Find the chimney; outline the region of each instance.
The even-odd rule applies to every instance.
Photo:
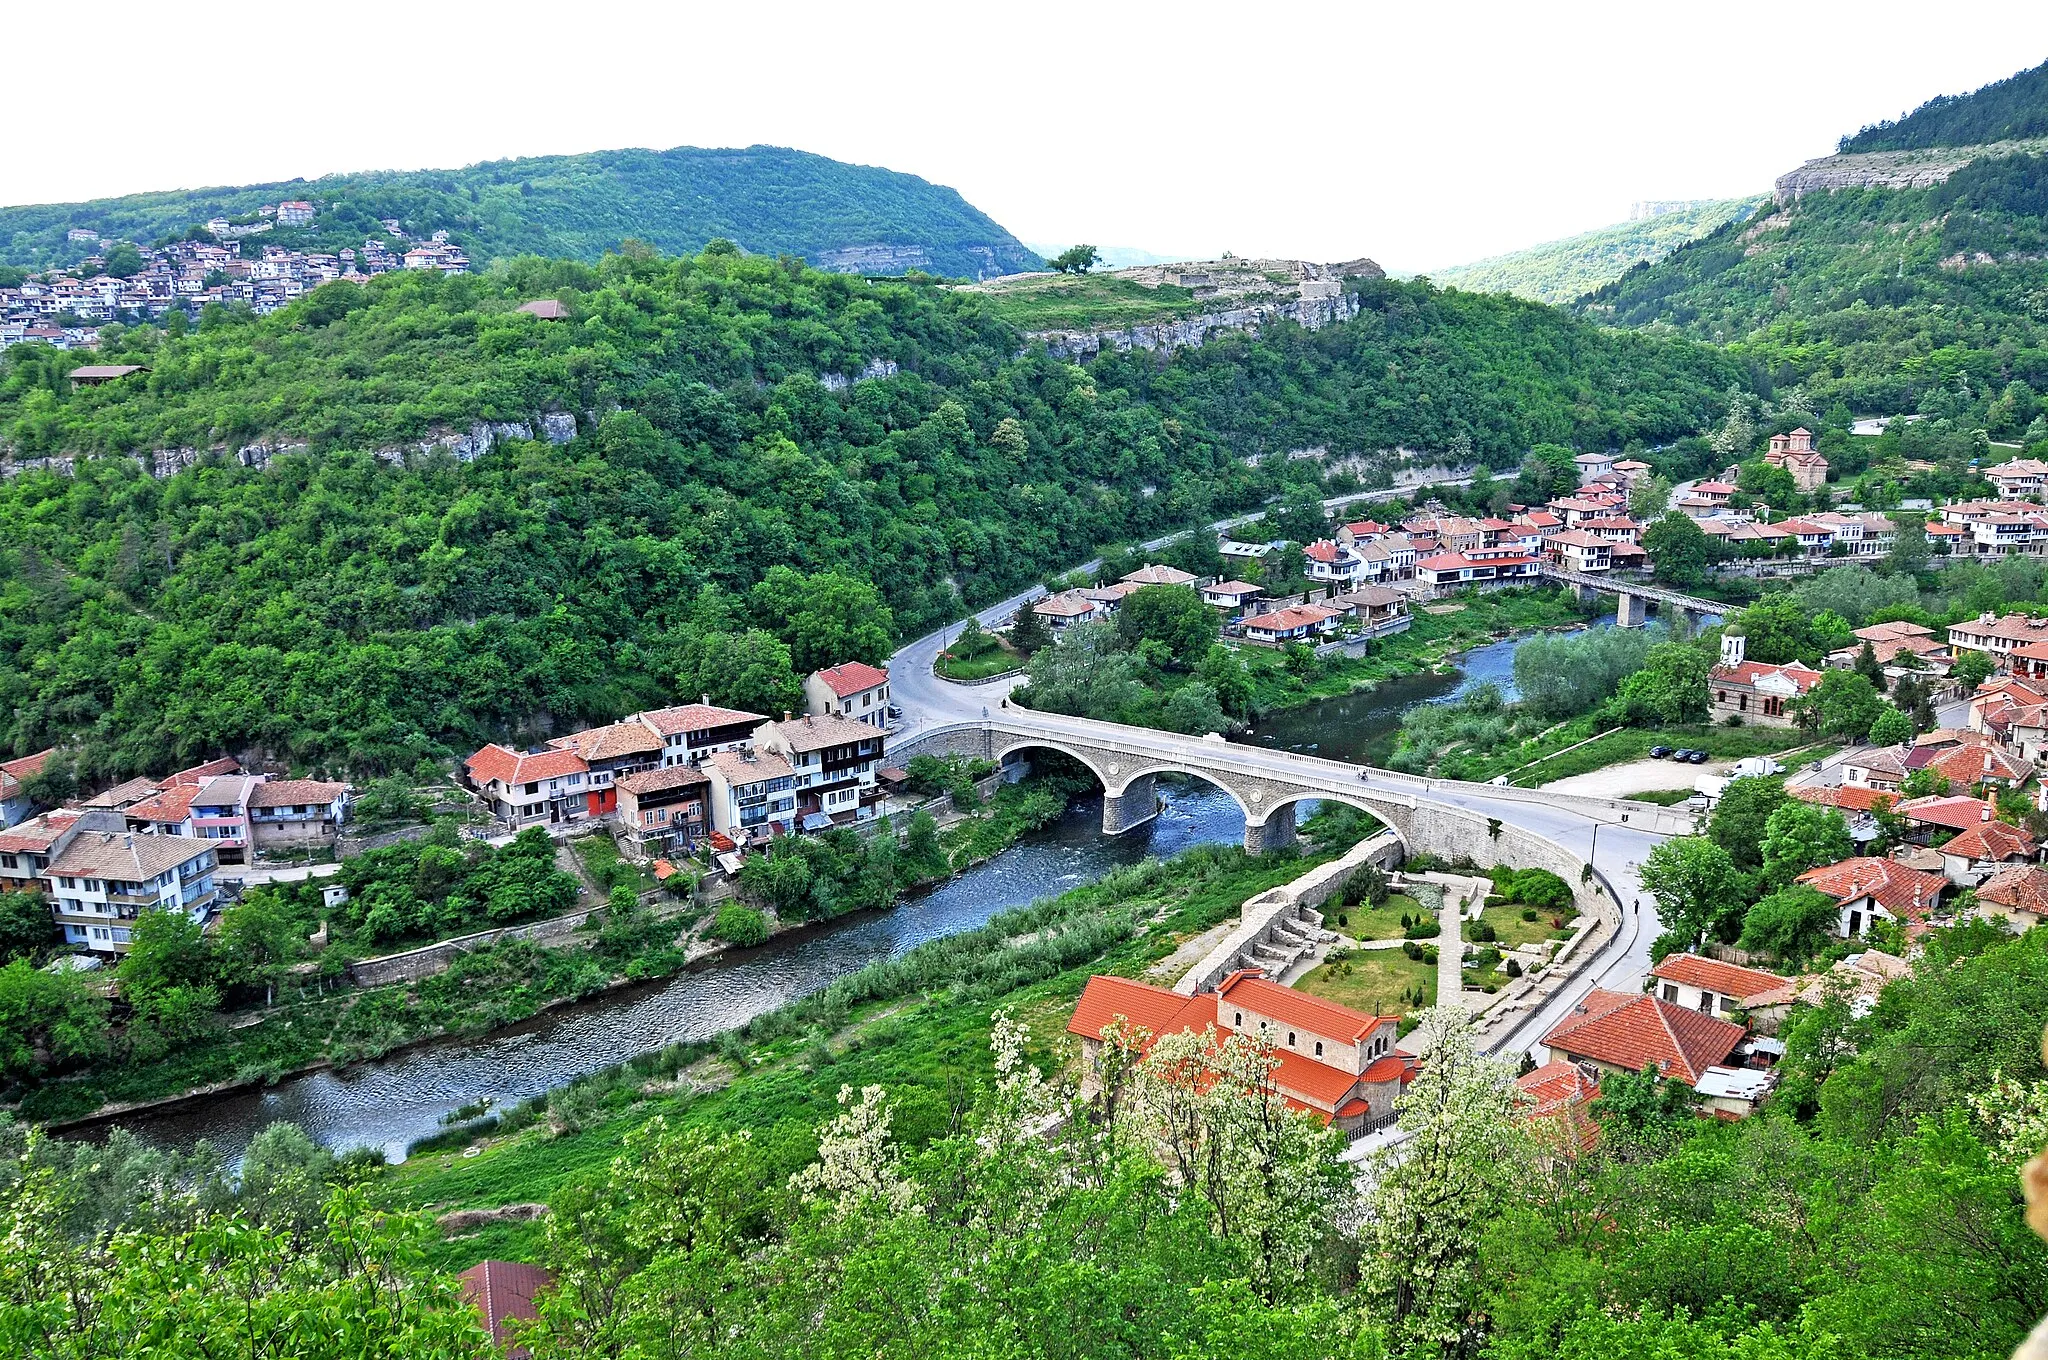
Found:
[[[1992,819],[1992,807],[1988,802],[1981,807],[1980,822],[1987,823]]]
[[[711,698],[708,693],[704,693],[701,697],[701,701],[704,706],[710,706],[711,702]]]
[[[1742,664],[1746,649],[1746,636],[1739,634],[1724,634],[1721,640],[1721,666],[1733,668]]]
[[[782,715],[782,722],[789,723],[792,719],[792,711],[785,709]]]

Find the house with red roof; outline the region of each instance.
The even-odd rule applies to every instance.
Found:
[[[1201,587],[1200,594],[1205,603],[1221,611],[1225,620],[1234,620],[1245,614],[1265,594],[1261,586],[1244,581],[1226,580]]]
[[[854,661],[819,670],[807,677],[804,686],[806,709],[813,716],[846,718],[866,723],[881,729],[886,727],[890,690],[887,670]]]
[[[574,749],[553,748],[523,753],[493,742],[480,749],[464,762],[464,777],[496,817],[517,829],[535,825],[555,825],[588,819],[588,765]]]
[[[2048,868],[2031,863],[2005,867],[1977,886],[1974,913],[1975,918],[2000,920],[2016,933],[2024,933],[2048,919]]]
[[[644,723],[629,720],[584,730],[548,741],[550,749],[575,751],[584,761],[587,768],[585,817],[603,817],[617,810],[616,784],[622,777],[661,766],[665,747],[663,739]]]
[[[531,1323],[537,1319],[536,1298],[555,1283],[554,1274],[544,1268],[520,1262],[485,1260],[458,1275],[460,1294],[477,1312],[494,1346],[510,1360],[524,1360],[531,1352],[516,1341],[518,1323]]]
[[[634,714],[626,720],[647,725],[663,742],[662,765],[701,764],[706,757],[719,752],[748,750],[757,727],[768,719],[766,715],[712,705],[707,694],[700,703],[680,705]]]
[[[1740,966],[1692,953],[1669,955],[1652,970],[1655,994],[1662,1000],[1700,1013],[1727,1017],[1749,1008],[1755,998],[1776,992],[1787,985],[1788,979],[1766,971]]]
[[[1550,535],[1543,542],[1543,554],[1554,558],[1567,570],[1583,573],[1602,573],[1612,568],[1613,540],[1596,535],[1582,526]],[[1581,523],[1588,526],[1596,521],[1588,518]]]
[[[1717,718],[1737,718],[1746,723],[1784,727],[1794,726],[1795,720],[1790,710],[1792,704],[1819,683],[1823,674],[1796,661],[1779,665],[1744,660],[1747,637],[1729,634],[1722,638],[1722,662],[1710,670],[1708,684],[1710,705]]]
[[[40,889],[39,879],[53,858],[59,853],[82,813],[55,809],[0,831],[0,891]]]
[[[35,809],[25,790],[26,783],[42,771],[56,748],[49,748],[39,752],[0,763],[0,829],[11,827],[27,818]]]
[[[1966,795],[1951,794],[1905,799],[1897,803],[1892,810],[1907,823],[1905,838],[1914,844],[1929,845],[1945,841],[1952,835],[1996,819],[1996,809],[1990,802]]]
[[[1943,876],[1918,870],[1888,858],[1855,857],[1801,873],[1797,881],[1813,887],[1838,903],[1837,935],[1847,939],[1863,934],[1878,920],[1896,921],[1912,929],[1923,928],[1928,918],[1937,912],[1951,885]]]
[[[1141,1031],[1139,1047],[1148,1054],[1157,1037],[1183,1032],[1214,1033],[1218,1044],[1233,1034],[1261,1035],[1272,1047],[1271,1086],[1292,1107],[1356,1136],[1392,1115],[1402,1087],[1413,1076],[1414,1058],[1396,1050],[1399,1017],[1369,1015],[1275,984],[1256,968],[1232,972],[1214,991],[1191,996],[1128,979],[1097,974],[1085,986],[1066,1030],[1081,1040],[1086,1084],[1097,1082],[1103,1034],[1120,1025]]]
[[[1940,847],[1944,876],[1957,887],[1974,887],[2008,867],[2039,862],[2040,855],[2034,839],[2025,829],[1994,820],[1980,823],[1965,830]]]
[[[1241,625],[1244,637],[1251,641],[1278,645],[1294,641],[1311,641],[1336,629],[1344,616],[1340,611],[1313,605],[1293,605],[1285,608],[1245,619]]]
[[[1748,1034],[1744,1026],[1651,996],[1593,989],[1542,1040],[1553,1056],[1588,1065],[1603,1073],[1639,1073],[1654,1066],[1661,1076],[1696,1088],[1709,1069],[1724,1065]]]
[[[1599,1096],[1600,1074],[1598,1068],[1564,1059],[1554,1059],[1517,1078],[1515,1084],[1524,1104],[1521,1112],[1529,1121],[1554,1124],[1562,1150],[1569,1156],[1588,1150],[1598,1142],[1598,1127],[1591,1114],[1590,1105]]]
[[[1467,586],[1527,585],[1540,579],[1540,567],[1536,555],[1507,546],[1433,554],[1416,562],[1416,577],[1440,596]]]

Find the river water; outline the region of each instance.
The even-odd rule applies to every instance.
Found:
[[[1199,843],[1242,841],[1243,816],[1230,796],[1203,783],[1160,784],[1167,805],[1158,819],[1113,839],[1100,835],[1100,798],[1078,801],[1059,821],[982,864],[892,910],[846,918],[801,936],[722,956],[667,980],[562,1009],[479,1039],[448,1040],[403,1051],[385,1060],[291,1079],[270,1088],[226,1094],[185,1108],[120,1121],[150,1141],[187,1148],[202,1138],[234,1158],[266,1124],[293,1121],[330,1149],[374,1147],[399,1160],[412,1142],[441,1130],[443,1116],[487,1097],[502,1109],[622,1060],[678,1041],[710,1039],[875,961],[900,955],[924,942],[981,926],[997,913],[1096,880],[1113,868],[1148,856],[1167,857]],[[1508,638],[1464,653],[1457,672],[1396,678],[1364,694],[1340,697],[1274,716],[1240,739],[1345,760],[1383,757],[1406,709],[1420,702],[1447,702],[1489,681],[1513,698],[1512,658],[1521,638]]]

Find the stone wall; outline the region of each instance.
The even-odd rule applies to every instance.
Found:
[[[1313,943],[1325,936],[1316,908],[1343,889],[1362,866],[1372,864],[1385,868],[1400,863],[1404,849],[1398,836],[1383,833],[1358,844],[1339,859],[1313,867],[1297,879],[1249,899],[1241,910],[1239,925],[1179,980],[1174,989],[1184,996],[1212,990],[1234,970],[1249,966],[1263,967],[1276,979]]]
[[[542,944],[568,940],[586,921],[602,920],[605,908],[597,907],[530,923],[477,932],[413,950],[358,961],[348,969],[350,980],[358,986],[368,987],[412,980],[443,972],[460,955],[506,939],[525,938]]]

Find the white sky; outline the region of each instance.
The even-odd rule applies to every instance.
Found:
[[[1169,254],[1372,258],[1401,271],[1452,264],[1621,220],[1633,199],[1724,197],[1765,190],[1779,172],[1832,149],[1837,136],[1943,93],[1961,92],[2048,59],[2048,3],[1977,0],[1952,12],[1880,3],[1662,4],[1101,3],[599,4],[583,7],[415,0],[369,8],[269,5],[223,11],[102,0],[86,27],[68,6],[21,6],[1,23],[15,110],[64,109],[41,129],[22,111],[0,135],[0,203],[26,203],[377,168],[447,167],[501,157],[631,146],[782,144],[913,173],[953,187],[1023,239],[1133,246]]]

